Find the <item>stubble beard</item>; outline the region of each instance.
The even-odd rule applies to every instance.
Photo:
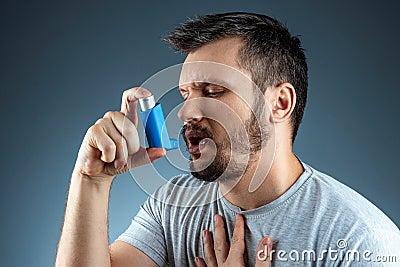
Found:
[[[246,171],[249,165],[248,158],[262,149],[266,144],[269,139],[269,132],[266,125],[260,125],[257,120],[256,116],[252,113],[250,118],[244,122],[244,128],[246,132],[242,130],[236,129],[233,133],[228,135],[225,131],[226,138],[222,138],[222,142],[216,144],[216,154],[214,159],[208,166],[201,170],[197,170],[200,168],[194,166],[194,161],[191,159],[190,166],[191,174],[198,179],[208,182],[212,182],[217,181],[222,183],[233,182],[239,179]]]

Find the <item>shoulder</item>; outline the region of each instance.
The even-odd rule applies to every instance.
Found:
[[[397,226],[377,207],[371,202],[354,190],[340,182],[334,178],[305,164],[305,165],[311,172],[306,192],[307,197],[311,198],[316,212],[315,214],[320,218],[325,231],[330,232],[329,236],[335,239],[344,238],[348,239],[354,244],[365,244],[369,245],[375,242],[375,246],[380,245],[385,246],[385,242],[391,239],[390,243],[397,242],[398,245],[400,241],[400,232]],[[338,240],[330,240],[335,242]],[[380,242],[376,243],[377,239]]]
[[[310,186],[317,199],[319,198],[321,202],[320,205],[324,205],[329,211],[339,213],[345,215],[350,219],[360,221],[372,226],[386,224],[393,226],[397,229],[393,222],[377,207],[372,202],[368,200],[362,195],[346,185],[340,182],[336,179],[320,171],[308,166],[311,169]]]

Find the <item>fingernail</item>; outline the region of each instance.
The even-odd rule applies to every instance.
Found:
[[[116,163],[117,166],[115,167],[119,170],[123,170],[125,168],[126,162],[123,160],[117,160]]]
[[[139,99],[140,98],[144,97],[149,96],[148,92],[144,91],[146,90],[141,89],[137,91],[136,90],[136,95]]]
[[[137,97],[143,97],[144,95],[144,94],[143,90],[140,89],[136,91],[135,94]]]
[[[114,163],[114,165],[115,169],[119,170],[121,167],[121,162],[119,160],[115,160]]]
[[[202,233],[203,238],[206,238],[207,234],[207,230],[203,230]]]
[[[264,240],[262,245],[265,246],[272,247],[272,239],[269,237],[265,239]]]
[[[220,216],[216,215],[214,217],[214,223],[218,223],[219,219],[219,217]]]
[[[127,163],[124,162],[120,168],[120,170],[123,170],[127,167]]]

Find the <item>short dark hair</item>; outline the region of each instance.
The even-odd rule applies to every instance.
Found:
[[[215,14],[199,16],[194,20],[190,20],[182,24],[167,36],[164,38],[174,49],[184,53],[189,53],[199,48],[204,45],[223,38],[232,37],[239,37],[243,38],[244,44],[240,51],[237,61],[240,67],[249,71],[252,75],[253,81],[260,89],[264,93],[269,86],[276,86],[284,82],[289,82],[294,86],[296,93],[296,104],[291,117],[292,135],[292,141],[294,141],[303,116],[306,103],[308,82],[307,73],[307,66],[305,54],[298,37],[291,35],[286,27],[277,20],[265,15],[241,12],[233,12],[231,13]]]

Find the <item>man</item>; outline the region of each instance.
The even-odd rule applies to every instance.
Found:
[[[138,122],[136,111],[137,100],[152,94],[144,88],[134,88],[123,92],[121,112],[108,112],[89,129],[84,138],[72,176],[63,227],[56,259],[56,266],[161,266],[165,265],[188,266],[269,266],[271,258],[274,266],[291,266],[297,263],[320,266],[363,266],[368,263],[383,264],[383,256],[392,256],[391,261],[399,261],[400,233],[398,228],[376,207],[353,190],[302,162],[291,151],[304,111],[307,93],[307,63],[298,38],[292,36],[278,21],[263,15],[244,13],[227,13],[203,16],[183,24],[165,38],[174,48],[187,54],[181,75],[180,91],[185,101],[179,113],[180,119],[184,122],[183,133],[191,158],[191,175],[182,175],[174,178],[146,201],[128,229],[109,248],[107,234],[108,194],[115,176],[135,167],[152,162],[166,154],[163,148],[140,148],[136,126]]]

